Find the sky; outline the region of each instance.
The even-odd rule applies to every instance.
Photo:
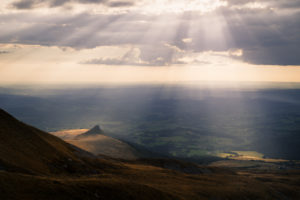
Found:
[[[260,81],[283,82],[300,82],[300,0],[119,0],[1,0],[0,9],[0,84],[43,84],[68,83],[72,84],[97,83],[177,83],[195,81]]]

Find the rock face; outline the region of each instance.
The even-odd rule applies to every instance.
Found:
[[[101,126],[97,125],[95,126],[91,129],[88,131],[75,137],[75,139],[80,139],[91,136],[95,136],[103,134],[105,132],[99,127]]]

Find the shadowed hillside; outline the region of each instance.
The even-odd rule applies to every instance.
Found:
[[[3,170],[29,173],[33,174],[68,173],[89,173],[94,170],[84,162],[82,161],[81,156],[89,157],[93,157],[93,155],[71,145],[58,138],[47,133],[25,124],[17,120],[0,108],[0,165]]]

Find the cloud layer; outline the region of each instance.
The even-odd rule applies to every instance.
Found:
[[[134,2],[130,1],[120,1],[100,0],[19,0],[12,3],[12,6],[17,9],[31,9],[41,7],[56,7],[63,6],[67,4],[73,3],[88,4],[104,4],[110,7],[116,7],[133,6]]]
[[[65,47],[70,47],[78,50],[93,48],[101,46],[131,46],[131,52],[118,58],[97,57],[81,62],[87,64],[158,66],[180,64],[190,64],[186,62],[182,62],[182,58],[193,54],[210,51],[219,52],[230,51],[241,48],[243,54],[234,58],[250,63],[262,65],[300,65],[300,1],[270,0],[243,1],[239,0],[210,1],[216,3],[212,11],[209,2],[202,5],[202,9],[207,8],[207,12],[198,12],[194,10],[181,10],[175,7],[172,12],[168,12],[171,7],[166,7],[166,12],[147,12],[150,5],[142,1],[79,0],[19,0],[11,4],[10,10],[27,9],[21,12],[6,12],[0,15],[0,43],[10,43]],[[52,9],[74,4],[91,5],[95,8],[99,5],[108,7],[101,12],[88,13],[89,6],[86,11],[79,13],[75,12],[67,14]],[[45,7],[49,10],[44,13],[34,11],[40,7]],[[115,13],[109,13],[106,9],[115,9]],[[154,2],[152,11],[156,10]],[[187,4],[195,1],[189,0]],[[124,7],[129,8],[124,12]],[[162,9],[157,6],[157,10]],[[122,8],[122,12],[117,11]]]

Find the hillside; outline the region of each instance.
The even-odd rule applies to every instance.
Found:
[[[65,130],[51,133],[52,134],[62,138],[67,142],[87,151],[92,153],[98,156],[107,156],[112,158],[129,160],[133,160],[138,158],[143,155],[137,150],[127,143],[111,137],[104,135],[103,136],[104,132],[98,125],[84,132],[82,132],[86,129]]]
[[[32,174],[68,173],[87,173],[93,169],[82,161],[82,156],[92,157],[92,155],[67,143],[60,139],[47,133],[25,124],[19,121],[0,108],[0,168],[9,171],[24,172]]]
[[[96,136],[92,136],[85,138],[74,140],[66,140],[67,142],[85,150],[94,154],[95,155],[102,156],[100,155],[108,156],[113,158],[124,159],[129,160],[138,158],[140,154],[133,148],[127,144],[119,140],[103,135],[98,135]]]
[[[300,195],[299,176],[299,172],[292,171],[286,172],[282,172],[254,173],[246,172],[242,174],[233,174],[226,171],[207,170],[205,173],[196,175],[181,173],[171,170],[167,170],[145,164],[128,164],[124,163],[125,167],[120,169],[112,169],[102,174],[92,176],[70,177],[59,177],[55,176],[43,177],[11,173],[0,173],[0,196],[1,200],[29,200],[33,199],[46,200],[50,200],[54,199],[61,200],[87,199],[94,200],[100,199],[111,200],[119,199],[124,200],[151,200],[155,199],[164,200],[197,200],[224,199],[233,200],[237,199],[241,200],[272,199],[284,200],[285,199],[299,199]]]
[[[179,161],[164,159],[157,160],[117,161],[113,159],[100,159],[63,141],[56,137],[20,122],[4,111],[0,109],[0,200],[29,200],[36,199],[43,200],[54,199],[63,200],[86,199],[95,200],[99,199],[112,200],[118,199],[127,200],[151,200],[155,199],[166,200],[179,200],[226,199],[300,199],[299,170],[259,170],[248,168],[243,170],[211,166],[205,166]]]

